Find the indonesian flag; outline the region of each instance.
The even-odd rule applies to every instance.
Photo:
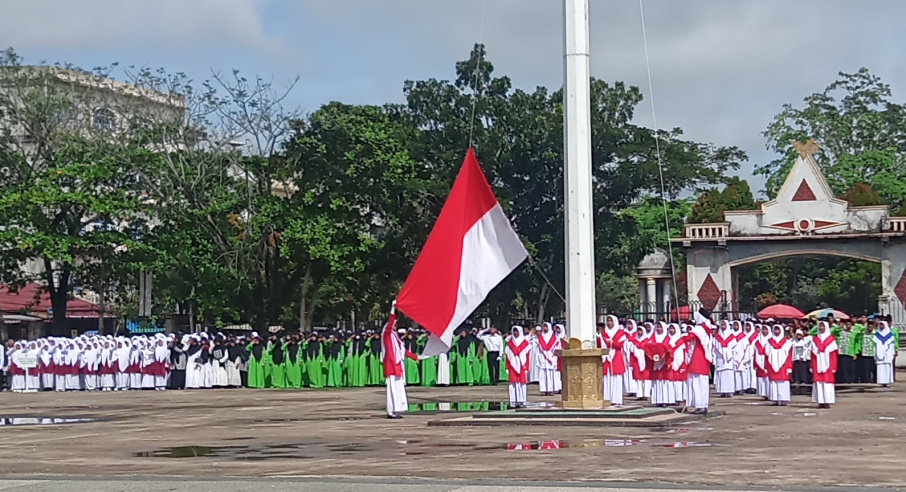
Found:
[[[494,195],[471,148],[470,148],[446,202],[417,260],[398,297],[396,307],[424,328],[431,334],[422,355],[427,358],[450,350],[454,331],[485,299],[491,290],[529,256]]]

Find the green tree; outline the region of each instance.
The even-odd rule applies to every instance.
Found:
[[[131,128],[121,125],[114,109],[127,95],[99,75],[66,66],[26,66],[14,51],[8,50],[0,55],[0,117],[5,122],[0,129],[0,167],[4,178],[0,182],[0,253],[7,263],[0,274],[3,281],[15,286],[34,281],[42,282],[52,301],[54,326],[60,331],[66,328],[67,303],[74,287],[107,287],[111,282],[113,268],[127,268],[131,256],[123,252],[141,250],[138,238],[148,226],[148,208],[126,163],[148,159],[149,150],[131,144],[128,140]]]
[[[407,112],[422,131],[423,145],[418,159],[432,171],[428,217],[435,218],[470,140],[497,196],[539,267],[555,285],[552,289],[527,263],[497,288],[503,295],[492,293],[485,313],[510,313],[514,298],[535,305],[529,311],[539,320],[562,307],[554,292],[563,290],[563,137],[562,92],[540,87],[530,92],[512,88],[509,77],[496,77],[482,45],[476,45],[469,60],[458,63],[455,82],[430,80],[406,83]],[[595,210],[596,262],[597,271],[630,272],[646,252],[638,248],[634,256],[627,256],[618,238],[634,235],[636,220],[622,213],[634,204],[640,195],[661,194],[654,131],[631,124],[635,108],[643,98],[638,88],[592,79],[591,84],[592,132]],[[734,147],[723,148],[684,140],[679,129],[659,133],[666,197],[674,201],[680,193],[723,182],[725,171],[736,168],[745,155]],[[503,315],[494,321],[501,325],[507,324]]]
[[[737,177],[732,177],[722,191],[712,189],[700,195],[692,206],[688,219],[688,223],[709,223],[725,221],[724,212],[736,210],[754,210],[757,206],[747,181],[741,180]]]
[[[767,138],[767,148],[779,154],[780,158],[756,168],[756,173],[767,178],[766,190],[770,197],[775,196],[798,155],[791,146],[793,142],[814,138],[821,144],[816,159],[835,193],[841,194],[862,181],[879,192],[883,201],[897,208],[906,200],[906,110],[903,105],[893,101],[890,86],[864,68],[855,73],[840,73],[838,79],[821,92],[806,97],[802,108],[786,104],[764,133]]]

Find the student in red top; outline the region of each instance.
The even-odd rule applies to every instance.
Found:
[[[766,369],[766,353],[765,348],[770,336],[770,327],[767,325],[760,325],[759,335],[754,344],[754,366],[756,378],[756,394],[760,396],[765,400],[768,400],[768,392],[769,382]]]
[[[529,367],[529,356],[530,348],[528,340],[524,336],[522,326],[513,326],[511,334],[507,339],[505,351],[507,376],[508,376],[510,405],[514,408],[520,408],[524,407],[527,400],[527,391],[526,387],[527,383]]]
[[[766,357],[766,369],[769,381],[769,398],[776,405],[786,406],[791,399],[790,386],[790,376],[792,372],[792,341],[784,335],[783,327],[776,324],[773,328],[773,335],[768,341],[765,347]]]
[[[551,323],[546,322],[542,324],[542,332],[537,336],[538,352],[537,361],[533,361],[539,369],[539,390],[544,396],[549,396],[561,390],[561,376],[559,372],[559,358],[555,352],[561,349],[561,340],[553,330]]]
[[[630,341],[630,356],[631,366],[636,383],[636,395],[638,400],[642,400],[650,397],[652,384],[651,375],[651,362],[646,355],[644,350],[644,346],[649,340],[653,333],[653,327],[650,322],[646,322],[639,326],[634,336]]]
[[[608,315],[606,319],[606,323],[597,336],[597,348],[608,348],[608,353],[602,357],[603,383],[603,399],[615,406],[623,405],[623,375],[626,369],[622,353],[623,346],[627,336],[620,326],[616,316]]]
[[[396,320],[394,312],[382,330],[382,356],[383,372],[385,377],[387,397],[387,411],[389,419],[399,419],[403,417],[398,414],[408,410],[408,402],[406,394],[406,388],[404,366],[404,358],[407,357],[414,360],[418,359],[416,355],[406,349],[404,344],[395,330]]]
[[[704,309],[695,313],[695,323],[686,335],[684,339],[686,346],[687,374],[687,408],[692,408],[696,414],[706,414],[709,405],[710,393],[709,378],[712,360],[712,338],[711,334],[712,324],[709,311]]]
[[[685,345],[680,328],[677,324],[673,323],[668,326],[668,332],[671,355],[670,375],[669,378],[674,386],[675,400],[678,402],[686,400],[686,383],[687,377],[686,368]]]
[[[647,358],[646,364],[650,364],[650,376],[652,381],[651,400],[652,404],[659,407],[665,407],[676,403],[675,389],[670,376],[672,364],[672,352],[666,322],[660,321],[655,325],[654,334],[643,347]]]
[[[818,404],[818,408],[828,408],[835,403],[835,374],[837,370],[837,359],[838,347],[834,338],[831,333],[827,322],[821,321],[818,326],[818,333],[811,338],[811,368],[813,384],[812,393],[813,402]]]

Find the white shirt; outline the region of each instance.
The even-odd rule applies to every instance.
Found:
[[[800,340],[794,341],[793,346],[793,361],[809,361],[811,358],[811,337],[807,337]]]
[[[490,352],[503,352],[503,339],[501,335],[497,334],[492,335],[484,333],[489,330],[484,330],[479,334],[479,338],[483,341],[484,345],[485,351]]]

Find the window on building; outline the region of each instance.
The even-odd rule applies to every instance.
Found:
[[[105,108],[102,108],[95,111],[93,117],[93,125],[95,129],[107,132],[112,132],[116,130],[116,117],[113,112]]]

